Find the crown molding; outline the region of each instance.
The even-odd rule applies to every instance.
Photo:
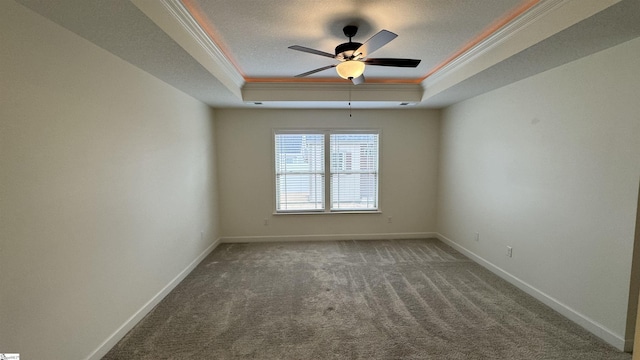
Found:
[[[496,47],[544,16],[544,15],[567,2],[573,0],[547,0],[538,4],[531,9],[515,19],[474,46],[444,66],[426,79],[424,83],[428,86],[442,77],[462,66],[471,62],[476,58],[489,52]]]
[[[161,0],[161,2],[174,18],[187,30],[203,49],[221,68],[234,82],[239,89],[244,84],[245,80],[238,70],[231,62],[224,53],[213,41],[200,25],[193,17],[180,0]]]
[[[421,84],[425,90],[425,100],[518,53],[577,23],[605,9],[622,0],[543,0],[459,56],[425,79]]]
[[[245,82],[244,77],[198,23],[189,12],[180,0],[160,0],[156,1],[138,0],[130,0],[137,7],[216,78],[236,96],[241,97],[241,89]]]

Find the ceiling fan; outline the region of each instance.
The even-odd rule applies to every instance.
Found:
[[[402,67],[417,67],[421,60],[412,59],[390,58],[367,58],[370,54],[382,47],[397,37],[399,35],[383,29],[374,35],[364,43],[352,42],[351,39],[357,33],[358,27],[353,25],[348,25],[343,28],[344,35],[349,38],[349,42],[343,43],[337,46],[334,54],[297,45],[289,46],[289,49],[291,49],[336,59],[340,63],[319,68],[300,74],[294,76],[297,77],[303,77],[335,67],[338,74],[342,78],[350,80],[356,85],[363,83],[365,81],[364,74],[365,64],[379,66]]]

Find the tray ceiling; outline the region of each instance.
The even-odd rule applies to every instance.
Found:
[[[22,4],[168,83],[215,107],[248,107],[259,101],[262,106],[308,108],[343,107],[348,95],[360,107],[395,108],[404,102],[419,107],[442,107],[630,39],[640,35],[640,2],[636,0],[396,0],[278,0],[268,1],[246,0],[56,0],[16,0]],[[335,63],[333,59],[287,49],[291,45],[300,45],[332,53],[335,46],[348,40],[342,33],[344,25],[356,25],[360,28],[353,41],[363,42],[383,28],[395,32],[398,37],[374,53],[373,58],[413,58],[423,60],[417,68],[402,68],[367,66],[365,72],[367,83],[356,86],[338,77],[334,69],[322,71],[300,81],[292,75]]]

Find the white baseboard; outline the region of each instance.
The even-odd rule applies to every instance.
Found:
[[[137,311],[123,324],[113,333],[95,350],[91,354],[84,359],[87,360],[99,360],[114,346],[141,320],[193,270],[196,266],[220,244],[222,240],[218,239],[209,246],[184,269],[175,277],[162,289]]]
[[[479,256],[448,238],[436,232],[436,237],[477,263],[518,288],[528,294],[532,296],[570,320],[576,323],[603,340],[621,351],[629,351],[633,346],[633,340],[625,340],[624,338],[616,334],[602,325],[559,301],[507,272],[499,267]],[[631,348],[628,348],[630,341],[631,341]]]
[[[371,234],[339,234],[325,235],[321,234],[317,235],[288,235],[266,236],[237,236],[221,237],[221,243],[245,243],[268,242],[320,241],[362,240],[379,240],[402,239],[418,239],[435,238],[438,233],[432,232],[417,232],[415,233],[393,233]]]

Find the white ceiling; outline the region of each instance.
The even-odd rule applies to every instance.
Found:
[[[411,107],[442,107],[640,36],[640,0],[281,0],[17,0],[18,2],[179,89],[215,107],[249,107],[343,108],[351,98],[355,107],[391,108],[408,101]],[[333,69],[322,71],[296,83],[293,75],[334,63],[333,59],[287,49],[291,45],[300,45],[332,53],[335,46],[348,40],[342,33],[342,27],[350,24],[359,25],[359,31],[352,41],[363,42],[383,28],[400,35],[370,57],[421,58],[421,64],[415,69],[369,66],[365,70],[367,84],[357,86],[339,78]]]

